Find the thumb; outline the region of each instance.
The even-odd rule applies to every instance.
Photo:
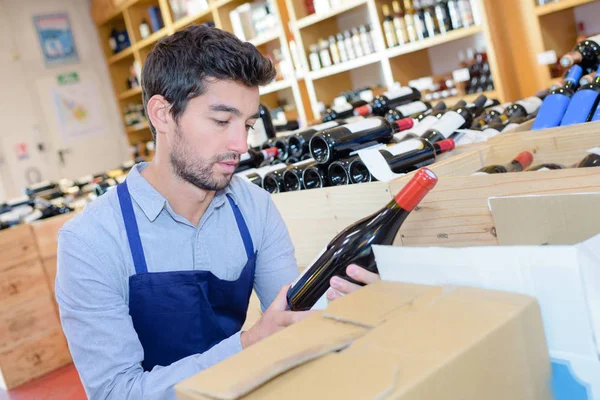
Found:
[[[288,284],[288,285],[283,286],[269,308],[269,310],[280,311],[284,311],[288,308],[287,295],[288,290],[291,285],[292,284]]]

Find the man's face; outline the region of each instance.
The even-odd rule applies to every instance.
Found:
[[[248,131],[258,119],[259,99],[258,87],[250,88],[236,82],[216,80],[208,83],[204,94],[189,101],[186,109],[179,119],[179,123],[172,122],[173,126],[167,138],[171,164],[176,175],[201,189],[217,191],[224,188],[228,185],[239,162],[240,155],[247,151],[247,139]]]

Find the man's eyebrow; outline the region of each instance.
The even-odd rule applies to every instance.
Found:
[[[228,112],[235,115],[236,116],[240,116],[242,115],[241,111],[234,107],[223,104],[214,104],[216,105],[212,105],[209,107],[211,111],[220,112]]]
[[[260,113],[258,112],[248,118],[249,119],[256,119],[260,118]]]

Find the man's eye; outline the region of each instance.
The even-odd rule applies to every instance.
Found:
[[[221,126],[225,126],[229,124],[229,121],[216,120],[215,118],[214,122],[218,125]]]
[[[247,131],[253,130],[254,128],[254,126],[252,125],[248,125],[247,123],[246,127]]]

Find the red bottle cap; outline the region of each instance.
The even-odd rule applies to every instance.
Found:
[[[277,157],[279,151],[277,147],[270,147],[272,148],[265,149],[264,152],[265,158],[273,158]]]
[[[395,197],[396,203],[402,208],[407,211],[412,211],[436,184],[438,179],[434,172],[427,168],[421,168],[405,186],[401,190]]]
[[[533,160],[533,155],[529,151],[525,151],[517,155],[514,160],[518,162],[522,165],[523,169],[527,168],[532,164]]]
[[[455,143],[453,139],[445,139],[436,143],[439,147],[440,148],[440,152],[443,153],[453,150],[455,147]]]
[[[367,104],[359,107],[354,110],[354,115],[360,116],[364,116],[365,117],[370,115],[372,111],[372,107],[371,106]]]
[[[400,133],[401,132],[410,129],[414,126],[414,120],[411,118],[404,118],[394,122],[398,125]]]

